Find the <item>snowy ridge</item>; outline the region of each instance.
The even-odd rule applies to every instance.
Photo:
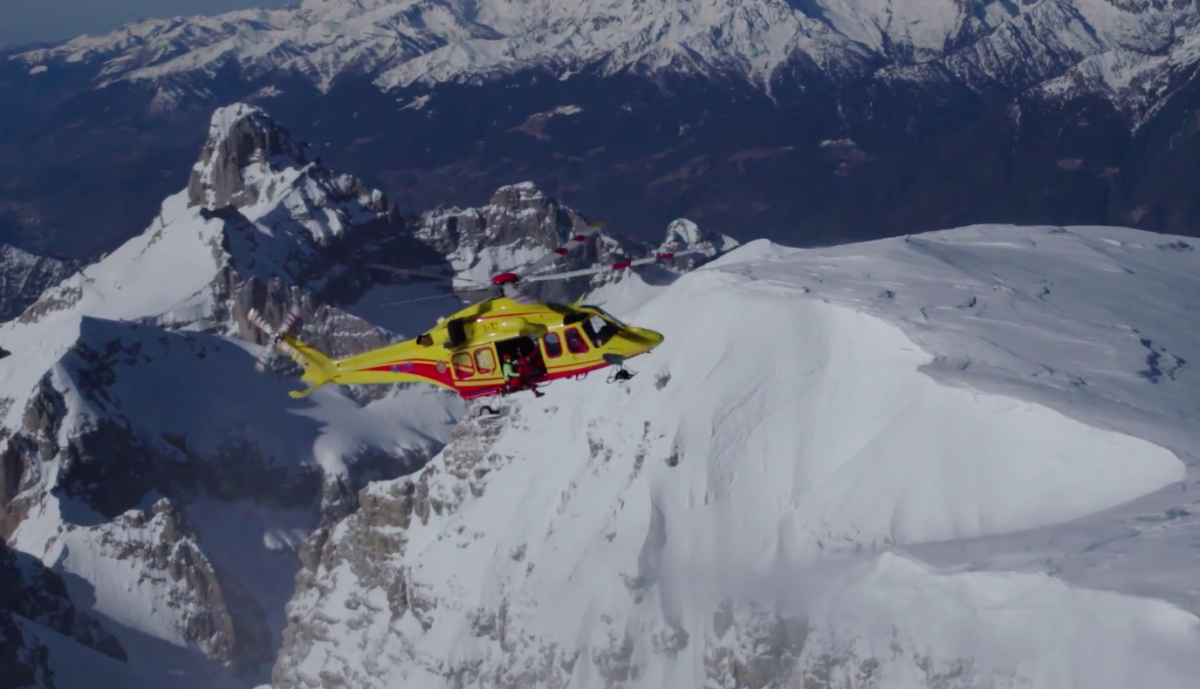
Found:
[[[463,424],[442,454],[414,477],[372,484],[362,496],[363,509],[331,529],[289,610],[288,640],[273,673],[276,689],[306,686],[320,677],[344,687],[444,687],[483,681],[524,686],[687,686],[928,687],[1191,687],[1200,665],[1191,649],[1200,641],[1200,602],[1191,591],[1191,558],[1179,557],[1200,526],[1188,490],[1200,476],[1196,401],[1188,361],[1197,360],[1200,324],[1181,295],[1197,293],[1200,257],[1184,239],[1115,228],[1020,228],[988,226],[805,252],[756,241],[665,287],[644,285],[636,307],[634,280],[602,290],[624,319],[665,332],[666,343],[632,366],[640,375],[619,386],[594,378],[508,405],[501,423]]]
[[[83,36],[57,47],[17,55],[32,69],[61,61],[99,64],[98,86],[122,80],[157,82],[165,105],[180,96],[168,80],[188,76],[212,77],[224,66],[236,65],[251,79],[278,72],[300,73],[325,90],[342,74],[369,74],[382,89],[455,81],[478,82],[536,67],[564,76],[590,69],[610,74],[626,71],[739,74],[766,88],[784,66],[803,63],[838,80],[864,75],[882,66],[884,76],[906,79],[955,79],[982,86],[995,81],[1021,89],[1061,76],[1085,60],[1138,60],[1145,68],[1110,72],[1111,80],[1076,81],[1075,88],[1098,88],[1117,97],[1129,96],[1135,72],[1152,72],[1157,81],[1171,74],[1160,56],[1170,54],[1180,65],[1195,62],[1187,47],[1200,20],[1193,4],[1111,3],[1106,0],[1045,0],[1023,5],[987,1],[965,5],[945,0],[924,2],[820,1],[802,6],[782,0],[730,4],[719,0],[670,0],[662,4],[617,0],[594,2],[425,0],[307,0],[291,10],[234,12],[216,17],[146,21],[100,37]]]

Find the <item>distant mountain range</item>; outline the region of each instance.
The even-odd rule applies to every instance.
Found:
[[[355,170],[388,194],[407,214],[443,204],[477,205],[497,187],[529,179],[590,215],[646,237],[658,237],[671,219],[687,216],[741,239],[762,235],[796,244],[828,243],[979,222],[1108,223],[1194,235],[1200,228],[1200,139],[1195,114],[1200,103],[1200,10],[1195,2],[1080,0],[904,3],[824,0],[524,2],[513,0],[309,0],[292,8],[136,23],[105,36],[81,37],[54,47],[9,51],[0,67],[0,116],[0,238],[21,247],[86,256],[113,249],[151,219],[160,199],[180,186],[213,107],[241,100],[263,101],[333,167]]]

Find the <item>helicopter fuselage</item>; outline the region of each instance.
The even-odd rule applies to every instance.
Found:
[[[650,351],[663,341],[661,333],[625,324],[596,306],[523,303],[502,296],[467,306],[417,337],[334,361],[289,334],[283,338],[300,356],[293,356],[305,369],[303,380],[317,387],[327,384],[378,384],[412,382],[428,383],[453,390],[466,399],[485,397],[513,389],[501,371],[504,357],[520,358],[526,366],[523,384],[537,384],[567,378],[576,378],[609,366],[620,366],[629,359]]]

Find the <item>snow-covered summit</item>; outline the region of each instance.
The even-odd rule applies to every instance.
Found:
[[[1023,228],[987,226],[805,252],[756,240],[666,286],[641,285],[641,304],[629,298],[617,316],[667,335],[660,349],[629,364],[639,375],[615,385],[600,377],[551,387],[544,398],[510,402],[500,422],[463,423],[443,453],[416,476],[374,483],[362,493],[362,510],[327,530],[289,608],[289,639],[274,670],[273,686],[446,687],[477,683],[547,687],[767,686],[928,688],[1190,687],[1199,669],[1200,610],[1189,552],[1200,527],[1191,488],[1200,476],[1200,408],[1188,363],[1200,357],[1200,322],[1187,295],[1200,293],[1200,257],[1185,239],[1116,228]]]
[[[265,191],[261,184],[271,176],[289,168],[302,171],[308,163],[305,153],[291,138],[290,134],[273,120],[260,108],[242,103],[216,109],[210,120],[208,139],[189,179],[190,202],[215,208],[231,204],[239,207],[253,205]]]
[[[1188,43],[1196,36],[1197,12],[1191,3],[1111,3],[1104,0],[1043,0],[1019,5],[989,0],[965,4],[944,0],[916,3],[819,1],[804,5],[784,0],[754,0],[732,4],[721,0],[697,0],[572,2],[507,0],[307,0],[298,6],[272,11],[248,10],[217,16],[140,22],[104,36],[83,36],[57,47],[26,52],[16,56],[31,68],[56,62],[100,64],[98,84],[212,75],[232,65],[253,79],[272,73],[299,73],[326,89],[341,75],[368,74],[383,88],[449,81],[478,81],[535,67],[564,75],[591,68],[609,75],[627,70],[738,74],[766,86],[781,69],[798,64],[839,80],[883,69],[888,79],[960,79],[979,86],[997,82],[1023,88],[1076,71],[1075,88],[1098,88],[1141,100],[1151,96],[1146,80],[1158,80],[1196,59]]]
[[[189,178],[188,195],[190,205],[201,205],[211,210],[231,205],[250,220],[274,229],[284,224],[299,222],[309,231],[313,243],[325,245],[354,229],[378,231],[380,223],[395,233],[402,232],[403,225],[395,208],[380,191],[366,187],[361,181],[347,174],[336,174],[309,157],[304,147],[294,142],[289,132],[257,107],[240,103],[215,110],[211,119],[208,140]]]
[[[668,226],[664,242],[659,246],[658,251],[664,253],[698,252],[706,261],[733,250],[740,245],[738,241],[726,235],[702,228],[694,222],[684,217],[671,222]]]

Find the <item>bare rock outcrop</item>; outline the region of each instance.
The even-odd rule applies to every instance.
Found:
[[[116,638],[94,618],[77,610],[69,596],[63,579],[32,556],[13,550],[0,540],[0,611],[22,617],[70,638],[81,644],[120,661],[127,660],[126,653]]]

